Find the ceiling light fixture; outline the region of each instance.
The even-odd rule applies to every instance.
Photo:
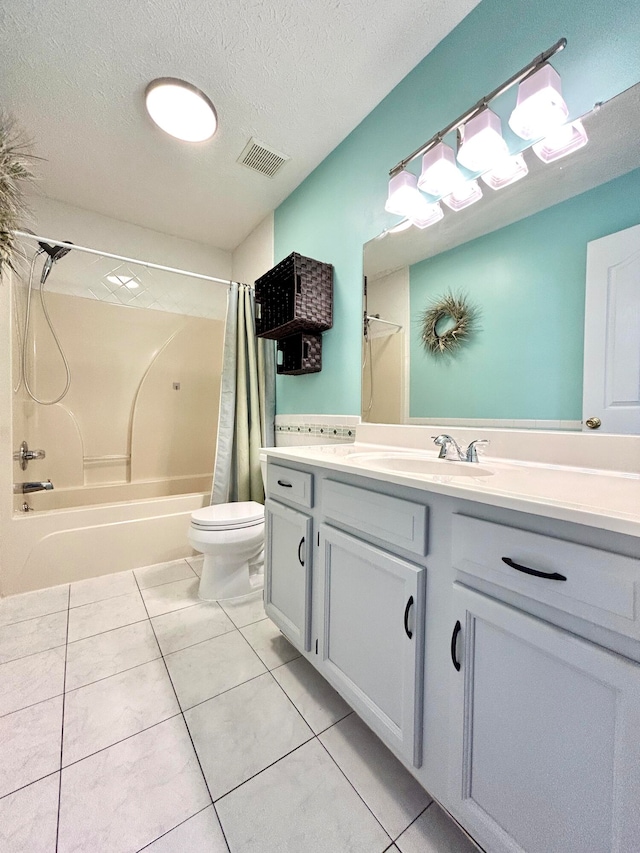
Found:
[[[175,78],[159,78],[150,82],[145,91],[145,100],[147,111],[155,123],[165,132],[181,140],[191,142],[201,142],[210,139],[215,133],[217,126],[217,117],[215,109],[211,101],[201,90],[189,83]]]
[[[488,107],[491,102],[515,86],[519,86],[516,106],[509,119],[510,128],[524,140],[541,139],[532,146],[537,156],[545,162],[551,162],[585,145],[588,140],[580,121],[565,124],[569,111],[561,93],[560,75],[547,62],[567,45],[567,40],[562,38],[447,126],[390,170],[389,191],[385,210],[404,217],[419,227],[427,227],[443,217],[440,199],[454,212],[464,209],[482,198],[482,191],[477,180],[478,175],[491,189],[501,189],[528,175],[527,165],[521,151],[511,155],[503,135],[500,117]],[[419,179],[406,169],[417,157],[422,157],[422,169]],[[458,144],[457,155],[444,140],[447,134],[457,132]],[[455,162],[475,174],[468,180]],[[422,195],[421,191],[432,197],[432,202]]]

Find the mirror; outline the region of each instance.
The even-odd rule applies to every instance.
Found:
[[[530,150],[524,155],[530,172],[524,179],[496,192],[482,184],[483,199],[457,214],[447,210],[442,221],[426,229],[387,230],[364,246],[365,312],[371,319],[364,325],[362,419],[381,422],[446,423],[557,429],[581,429],[585,303],[586,243],[640,223],[640,83],[582,117],[590,142],[584,149],[546,165]],[[452,357],[429,355],[420,344],[421,314],[448,293],[465,295],[477,312],[477,333]]]

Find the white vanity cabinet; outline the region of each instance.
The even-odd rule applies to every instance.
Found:
[[[266,613],[285,635],[301,650],[309,651],[311,647],[312,520],[311,516],[268,499],[265,505],[265,579],[264,600]]]
[[[422,761],[422,703],[424,660],[424,609],[425,569],[323,524],[320,531],[321,590],[323,619],[319,629],[319,669],[378,735],[411,765],[419,767]]]
[[[449,729],[450,753],[450,804],[446,804],[481,845],[493,853],[630,853],[640,847],[640,665],[498,601],[454,583],[454,617],[451,641],[452,690]]]

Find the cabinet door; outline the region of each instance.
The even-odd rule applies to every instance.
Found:
[[[454,584],[455,621],[451,647],[453,690],[451,715],[451,810],[481,845],[495,853],[637,853],[640,845],[640,665],[528,615]]]
[[[267,614],[291,641],[300,649],[309,651],[311,646],[311,572],[312,550],[312,519],[305,514],[291,509],[273,501],[267,501],[265,505],[266,534],[265,551],[265,610]]]
[[[321,645],[321,671],[371,727],[400,754],[417,767],[421,765],[422,702],[424,635],[424,609],[425,569],[388,554],[353,537],[323,526],[320,539],[323,562],[324,611]]]

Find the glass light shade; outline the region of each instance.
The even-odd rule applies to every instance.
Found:
[[[422,171],[418,181],[418,188],[431,196],[440,197],[449,194],[465,180],[456,164],[454,150],[447,144],[440,142],[424,155],[422,161]]]
[[[473,172],[482,172],[493,167],[496,162],[508,154],[508,148],[502,136],[500,119],[491,109],[484,109],[462,127],[462,141],[458,151],[457,158],[460,164]]]
[[[406,171],[401,171],[390,179],[388,187],[388,198],[384,209],[391,213],[409,218],[420,210],[423,204],[427,204],[426,200],[421,194],[417,187],[417,177],[411,173]]]
[[[543,162],[548,163],[561,158],[585,146],[589,140],[581,121],[578,120],[558,128],[542,140],[532,146],[534,152]]]
[[[424,205],[411,216],[409,217],[412,224],[421,229],[431,226],[442,219],[444,214],[442,208],[438,202],[430,204],[424,199]]]
[[[496,164],[493,169],[482,175],[482,180],[492,189],[497,190],[507,186],[519,180],[528,174],[528,168],[522,154],[505,157]]]
[[[483,194],[479,184],[475,179],[464,183],[459,187],[455,189],[453,193],[443,198],[443,202],[452,210],[457,212],[473,204],[481,199]]]
[[[509,127],[520,137],[527,140],[539,138],[546,135],[553,129],[563,124],[568,118],[568,109],[561,93],[561,78],[552,66],[546,64],[520,83],[518,89],[517,104],[509,119]]]
[[[217,118],[215,109],[207,96],[193,85],[174,78],[159,78],[148,85],[145,94],[146,108],[153,121],[165,132],[183,141],[194,142],[204,141],[212,137],[217,127]]]

